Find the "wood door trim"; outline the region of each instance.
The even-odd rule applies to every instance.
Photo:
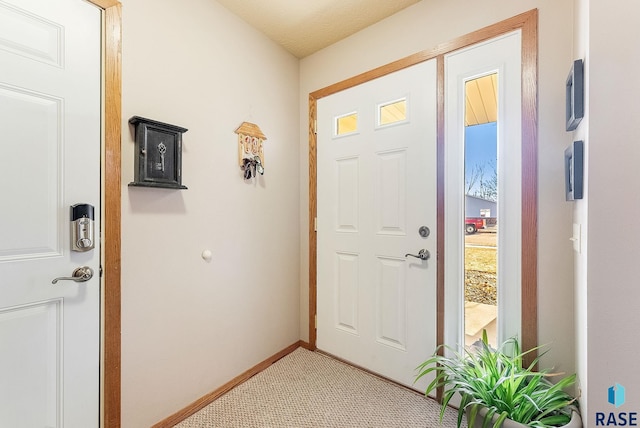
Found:
[[[310,93],[309,98],[309,205],[309,339],[308,337],[309,345],[312,350],[316,349],[316,330],[317,286],[316,282],[317,274],[317,233],[315,229],[315,221],[317,210],[317,166],[316,162],[317,156],[316,122],[317,114],[317,100],[319,97]]]
[[[120,6],[120,1],[118,0],[88,0],[88,1],[101,8],[105,10],[115,6]]]
[[[537,326],[537,102],[538,10],[534,9],[439,45],[435,48],[417,53],[315,91],[309,94],[309,344],[311,349],[316,349],[317,277],[317,234],[314,227],[317,210],[317,138],[316,134],[317,100],[324,97],[431,59],[438,58],[438,99],[437,142],[438,146],[437,171],[438,254],[437,259],[438,272],[437,281],[437,337],[440,345],[444,339],[444,187],[444,55],[518,29],[522,31],[522,164],[522,298],[521,302],[522,330],[521,342],[524,350],[536,348],[538,335]],[[530,360],[535,358],[535,351],[526,355]]]
[[[522,139],[522,238],[521,257],[522,261],[521,272],[522,293],[521,298],[521,324],[522,334],[521,343],[524,350],[533,349],[538,346],[537,264],[538,254],[537,238],[538,178],[537,93],[538,50],[538,9],[531,11],[533,16],[522,24]],[[531,352],[524,357],[527,365],[531,364],[537,355],[537,352]]]
[[[104,172],[102,177],[104,193],[104,208],[102,250],[103,264],[103,303],[102,340],[103,348],[102,361],[103,365],[101,386],[102,408],[102,427],[119,428],[121,424],[121,85],[122,81],[121,66],[122,19],[121,4],[118,0],[88,0],[103,10],[104,23],[103,42],[104,55],[103,72],[104,108],[103,124],[104,128]]]

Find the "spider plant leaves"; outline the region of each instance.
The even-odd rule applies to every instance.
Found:
[[[435,353],[417,368],[416,380],[433,373],[434,378],[427,387],[425,394],[429,394],[439,388],[443,388],[442,403],[440,418],[441,422],[447,406],[455,395],[459,395],[461,400],[458,412],[458,428],[460,428],[465,412],[472,427],[477,417],[484,417],[482,426],[499,428],[507,418],[527,426],[543,428],[566,425],[571,419],[571,413],[576,400],[564,391],[576,382],[576,374],[564,378],[553,384],[548,378],[558,375],[545,370],[539,371],[534,370],[544,352],[539,355],[528,367],[523,367],[524,356],[533,351],[539,351],[539,347],[523,352],[516,338],[508,339],[496,349],[490,347],[485,330],[482,339],[471,346],[460,351],[446,346],[437,348]],[[479,408],[487,409],[480,414]]]

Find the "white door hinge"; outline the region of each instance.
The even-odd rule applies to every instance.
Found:
[[[317,217],[315,217],[314,220],[314,231],[317,232]]]
[[[315,324],[314,328],[317,329],[317,315],[318,314],[314,315],[314,324]]]
[[[314,134],[318,135],[317,134],[317,119],[314,119],[314,125],[313,130],[314,128]]]

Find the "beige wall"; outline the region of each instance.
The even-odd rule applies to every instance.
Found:
[[[598,1],[576,0],[576,58],[585,58],[586,90],[586,116],[575,133],[575,139],[584,139],[587,154],[585,163],[586,183],[585,199],[576,203],[574,221],[582,222],[586,240],[583,244],[584,251],[576,257],[576,279],[578,324],[577,329],[578,344],[577,361],[581,378],[589,380],[582,385],[583,418],[587,427],[596,426],[595,412],[640,412],[640,372],[636,369],[640,346],[636,334],[640,323],[638,275],[638,250],[640,199],[638,195],[640,147],[638,143],[637,121],[640,111],[636,96],[640,91],[640,62],[635,44],[640,37],[640,29],[635,21],[640,12],[640,4],[633,0],[619,1],[614,9]],[[607,403],[607,389],[618,382],[626,388],[626,403],[618,409]]]
[[[122,419],[124,428],[148,427],[177,411],[299,339],[299,231],[298,60],[212,0],[123,0],[122,310]],[[133,178],[134,143],[127,121],[133,114],[182,126],[190,130],[184,135],[183,182],[190,189],[186,191],[126,187]],[[266,173],[256,181],[244,182],[237,164],[235,129],[244,121],[256,122],[266,135]],[[202,250],[213,252],[210,264],[201,259]]]
[[[576,359],[576,369],[579,379],[579,385],[581,409],[584,414],[588,413],[589,404],[587,397],[589,379],[587,375],[588,364],[587,355],[588,338],[587,329],[588,322],[587,305],[588,292],[587,285],[587,265],[589,246],[589,237],[588,230],[589,224],[587,211],[589,198],[587,193],[589,177],[585,174],[584,199],[573,203],[574,218],[573,223],[580,227],[580,235],[581,241],[579,251],[574,252],[575,287]],[[585,63],[585,114],[579,126],[573,133],[573,140],[582,140],[586,143],[585,148],[585,168],[588,169],[589,159],[588,143],[589,139],[589,86],[591,77],[588,71],[589,59],[589,0],[575,0],[574,29],[574,59],[583,59]]]
[[[633,119],[640,112],[627,93],[638,93],[639,62],[618,41],[640,38],[634,20],[640,10],[621,14],[603,4],[582,0],[553,2],[490,0],[481,4],[457,0],[424,1],[299,62],[218,4],[207,0],[123,0],[123,185],[122,229],[123,427],[150,426],[300,338],[308,340],[308,186],[307,97],[310,92],[536,7],[539,11],[539,342],[553,347],[542,363],[569,372],[578,371],[582,380],[583,402],[591,414],[606,409],[606,388],[614,382],[640,385],[639,374],[625,370],[634,366],[638,345],[629,328],[639,324],[640,316],[633,306],[638,297],[634,267],[640,223],[634,220],[640,207],[634,191],[640,175],[636,167],[640,145],[635,144]],[[135,114],[187,127],[184,142],[183,178],[187,191],[130,188],[125,185],[133,179],[133,139],[126,120]],[[236,164],[235,128],[244,120],[258,123],[266,134],[266,176],[250,183],[243,182]],[[585,57],[588,83],[586,117],[574,135],[564,131],[564,84],[572,59]],[[563,150],[574,139],[584,138],[587,146],[587,198],[573,205],[563,200]],[[575,293],[573,257],[570,241],[572,219],[583,226],[583,252],[575,255]],[[208,264],[199,256],[204,249],[212,250],[213,260]],[[627,9],[639,9],[635,2],[625,0]]]
[[[571,235],[571,205],[564,201],[563,176],[563,151],[572,138],[564,129],[564,97],[565,79],[572,60],[573,14],[573,3],[569,1],[552,2],[497,0],[482,2],[470,2],[462,0],[434,0],[420,2],[377,24],[302,60],[300,76],[300,131],[301,151],[300,244],[301,262],[300,325],[302,339],[308,339],[308,184],[307,102],[308,93],[422,50],[430,49],[441,43],[534,8],[539,9],[539,216],[539,266],[538,273],[539,343],[552,345],[552,349],[542,362],[568,372],[574,372],[574,333],[572,248],[569,239]]]

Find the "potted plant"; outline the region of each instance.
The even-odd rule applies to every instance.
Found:
[[[433,372],[436,376],[426,389],[425,395],[443,386],[442,405],[440,416],[441,422],[448,404],[454,395],[460,394],[461,400],[458,412],[458,428],[461,426],[463,414],[466,414],[469,427],[558,427],[577,428],[583,426],[575,399],[563,390],[575,384],[576,374],[561,379],[555,384],[548,379],[555,375],[546,370],[538,371],[534,370],[540,356],[527,367],[523,366],[523,357],[537,348],[522,353],[517,338],[510,338],[494,350],[488,343],[486,331],[483,331],[482,339],[460,353],[449,347],[450,356],[435,354],[417,368],[416,381],[426,375]]]

